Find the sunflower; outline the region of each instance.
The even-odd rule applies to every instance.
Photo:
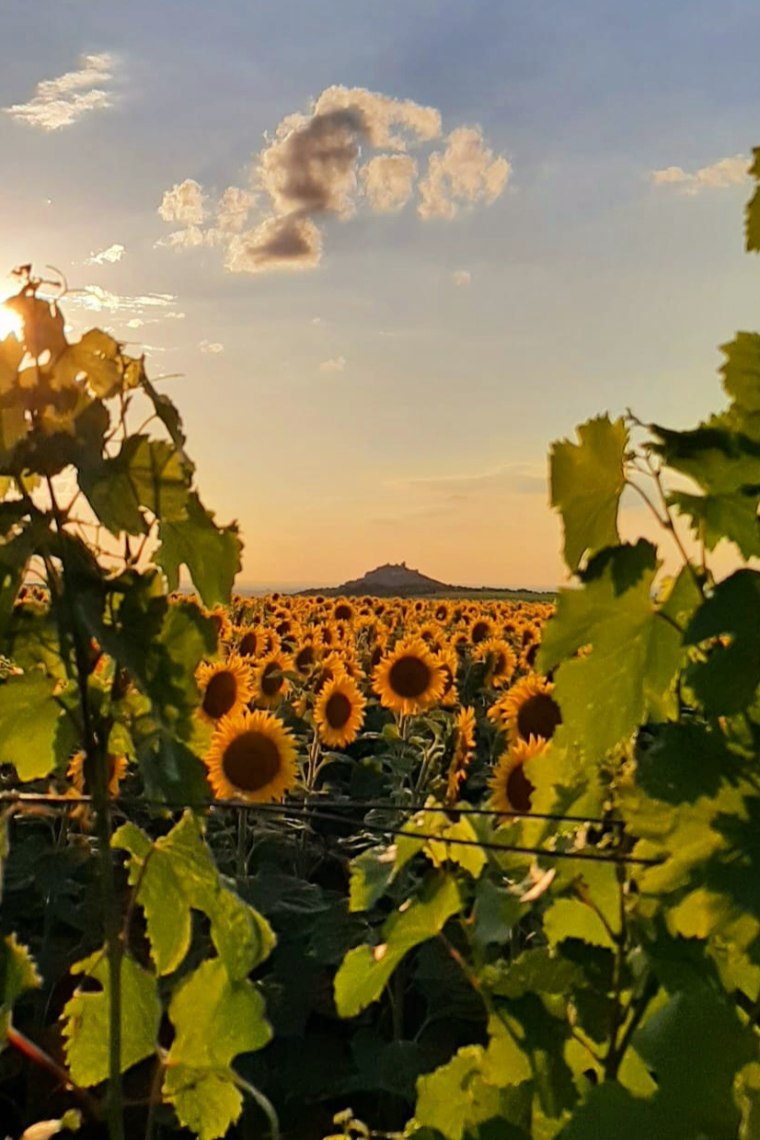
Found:
[[[80,750],[72,757],[67,770],[67,777],[71,780],[75,790],[80,795],[88,795],[92,793],[92,778],[93,774],[91,761],[87,759],[85,751]],[[125,756],[119,756],[109,753],[107,757],[108,769],[108,780],[107,789],[109,796],[114,797],[118,795],[120,783],[126,774],[128,763]]]
[[[473,653],[473,659],[485,663],[486,667],[484,682],[486,686],[497,688],[509,683],[517,666],[517,657],[511,646],[504,639],[490,638],[477,646]]]
[[[316,664],[318,659],[319,653],[312,641],[306,640],[296,651],[294,657],[294,670],[302,676],[308,676]]]
[[[457,676],[459,665],[459,661],[456,653],[453,649],[447,648],[438,653],[438,661],[444,675],[444,687],[440,702],[443,707],[454,707],[458,702]]]
[[[408,639],[399,642],[391,653],[381,659],[373,674],[373,686],[383,706],[397,713],[408,715],[423,711],[435,704],[443,694],[445,682],[443,669],[421,639]]]
[[[237,646],[237,653],[242,657],[255,657],[261,655],[265,650],[267,646],[267,636],[263,629],[255,627],[248,627],[243,631]]]
[[[355,740],[363,723],[366,701],[353,679],[347,675],[335,677],[322,688],[316,703],[314,716],[321,741],[331,747],[344,748]]]
[[[527,741],[533,736],[550,741],[562,719],[560,709],[553,697],[553,684],[535,674],[530,674],[516,683],[488,712],[489,718],[499,723],[506,733],[509,742],[513,744],[520,740]]]
[[[255,674],[255,699],[257,703],[266,707],[274,707],[286,694],[290,686],[285,673],[292,668],[292,660],[281,652],[275,650],[261,660]]]
[[[491,620],[484,615],[474,620],[470,628],[470,640],[472,645],[476,645],[494,636],[494,626]]]
[[[278,800],[295,785],[297,776],[295,740],[277,717],[264,710],[247,711],[222,718],[214,733],[208,753],[204,759],[209,782],[216,798],[239,798],[255,803],[266,803]]]
[[[346,598],[341,598],[336,602],[332,612],[332,616],[335,621],[340,621],[349,622],[353,619],[355,611],[353,606]]]
[[[248,703],[253,691],[249,666],[243,659],[235,654],[230,654],[226,661],[201,664],[197,669],[196,678],[202,697],[199,711],[202,719],[212,723],[218,721],[222,716],[234,714]]]
[[[454,726],[454,748],[452,757],[449,767],[446,798],[448,805],[456,802],[460,788],[466,777],[467,771],[473,755],[475,746],[475,716],[474,709],[469,707],[463,707],[456,718]]]
[[[523,767],[526,761],[536,756],[544,755],[549,746],[549,741],[532,736],[529,740],[519,740],[504,753],[496,764],[489,782],[490,794],[487,805],[497,812],[508,814],[529,812],[534,787],[525,774]]]

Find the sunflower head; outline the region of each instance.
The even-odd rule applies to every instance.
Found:
[[[222,718],[215,731],[205,761],[209,782],[216,798],[236,798],[255,803],[266,803],[278,800],[295,785],[297,777],[296,750],[293,738],[278,718],[267,711],[257,709]]]
[[[366,702],[355,681],[347,673],[335,677],[324,685],[317,700],[315,708],[315,721],[321,741],[331,747],[344,748],[355,740],[363,723]]]
[[[196,677],[201,696],[199,712],[202,719],[209,723],[214,723],[224,716],[234,714],[245,706],[252,694],[253,689],[249,667],[243,659],[235,654],[230,654],[226,661],[200,664],[196,673]]]
[[[254,699],[258,705],[268,708],[274,707],[283,699],[290,687],[289,682],[285,674],[292,669],[292,660],[280,651],[276,651],[268,654],[261,661],[255,674]]]
[[[520,740],[509,748],[501,757],[494,768],[489,784],[490,793],[488,804],[495,812],[506,814],[527,814],[530,810],[534,788],[524,771],[524,764],[533,757],[543,755],[549,747],[549,742],[532,736],[528,741]]]
[[[489,711],[489,717],[497,722],[504,730],[510,743],[515,743],[519,740],[527,741],[532,737],[550,740],[562,719],[560,709],[553,697],[553,684],[534,673],[519,680]]]
[[[93,790],[93,780],[95,773],[93,769],[93,761],[87,758],[85,751],[80,750],[72,757],[67,770],[67,777],[71,781],[76,792],[80,795],[91,795]],[[119,756],[109,753],[106,758],[107,764],[107,789],[109,796],[114,797],[118,795],[120,784],[127,772],[128,763],[125,756]]]
[[[444,673],[437,659],[421,639],[408,639],[398,643],[392,652],[382,658],[373,673],[373,686],[384,706],[397,713],[404,715],[416,714],[429,708],[440,700],[444,689]]]
[[[454,747],[449,767],[447,785],[446,802],[452,804],[456,802],[461,786],[465,779],[475,749],[475,716],[474,709],[470,707],[463,707],[455,718],[453,735],[454,741]]]
[[[485,664],[485,671],[484,682],[486,686],[496,688],[501,687],[510,682],[517,666],[517,657],[512,647],[504,639],[490,638],[476,646],[473,658]]]

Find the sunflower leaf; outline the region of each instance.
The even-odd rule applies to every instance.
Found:
[[[571,571],[577,571],[585,554],[618,542],[617,515],[619,502],[625,483],[623,460],[629,436],[621,417],[612,423],[607,415],[587,421],[577,428],[578,444],[565,440],[554,443],[550,454],[551,503],[563,516],[565,561]]]
[[[383,943],[374,947],[362,945],[350,950],[339,967],[334,984],[336,1006],[341,1017],[353,1017],[378,999],[396,967],[410,949],[440,933],[448,919],[461,908],[461,901],[456,883],[453,878],[444,875],[437,878],[421,897],[405,904],[388,918],[383,927]]]

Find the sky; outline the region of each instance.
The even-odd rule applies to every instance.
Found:
[[[0,51],[0,276],[15,265],[56,266],[71,290],[62,305],[74,334],[104,326],[137,353],[182,411],[202,497],[222,524],[237,519],[245,544],[240,585],[332,585],[397,560],[450,583],[551,588],[563,580],[560,519],[549,507],[547,455],[553,439],[574,438],[574,425],[598,413],[634,410],[640,419],[685,428],[722,406],[719,345],[757,324],[757,263],[743,252],[742,218],[751,148],[760,144],[760,89],[755,78],[760,6],[753,0],[279,0],[3,0]],[[624,511],[624,534],[655,536],[642,508],[631,501]]]

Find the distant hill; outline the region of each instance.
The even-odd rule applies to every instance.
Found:
[[[546,600],[553,598],[553,593],[523,589],[512,589],[485,587],[465,587],[444,583],[407,566],[405,562],[395,564],[385,564],[367,572],[360,578],[347,581],[336,587],[314,588],[298,591],[299,595],[307,596],[320,595],[327,597],[345,596],[402,597],[453,597],[497,597],[509,599]]]

